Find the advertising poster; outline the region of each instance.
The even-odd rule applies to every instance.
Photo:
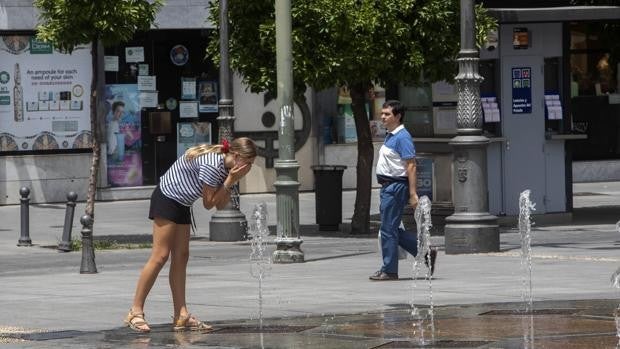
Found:
[[[211,144],[211,124],[208,122],[181,122],[177,124],[177,157],[180,157],[188,149],[193,146],[200,144]]]
[[[142,172],[141,145],[141,124],[139,91],[137,84],[114,84],[105,86],[106,114],[107,171],[109,184],[114,187],[137,186],[142,185],[143,181]]]
[[[426,196],[432,201],[433,199],[433,159],[429,158],[416,157],[417,177],[417,188],[416,190],[419,197]]]
[[[90,46],[78,46],[72,54],[65,54],[57,51],[49,44],[38,41],[33,37],[20,35],[0,36],[0,152],[12,151],[59,150],[91,147],[90,112],[90,104],[89,93],[92,77]]]

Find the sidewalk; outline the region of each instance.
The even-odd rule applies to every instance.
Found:
[[[40,205],[31,208],[30,235],[35,247],[16,247],[19,236],[19,206],[0,206],[0,335],[8,327],[20,327],[32,330],[104,331],[120,327],[130,305],[139,272],[151,251],[143,249],[96,251],[97,275],[79,275],[80,252],[59,253],[54,249],[41,246],[58,244],[64,219],[64,205]],[[349,237],[325,232],[302,237],[306,264],[272,265],[270,275],[263,280],[264,317],[291,319],[308,316],[331,317],[335,315],[379,311],[411,302],[411,258],[400,263],[400,282],[370,282],[367,277],[381,265],[375,237]],[[620,206],[610,208],[605,206],[620,205],[620,183],[575,184],[575,207],[590,210],[601,206],[608,213],[602,221],[583,220],[577,225],[534,227],[532,241],[534,300],[618,299],[618,291],[610,287],[610,276],[620,264],[620,233],[615,230],[613,214],[620,220]],[[249,248],[248,242],[232,243],[206,241],[210,213],[196,206],[199,239],[192,241],[188,277],[187,299],[191,312],[210,321],[228,321],[238,319],[256,319],[258,315],[258,281],[250,275]],[[440,249],[436,273],[433,283],[433,299],[436,306],[496,302],[517,302],[521,300],[520,242],[516,229],[506,229],[501,235],[501,253],[465,255],[444,255],[442,236],[432,237],[432,243]],[[94,235],[150,234],[150,223],[145,217],[148,201],[97,202]],[[172,309],[167,282],[167,270],[163,270],[146,304],[147,319],[154,325],[169,323]],[[268,206],[270,225],[275,224],[275,194],[242,195],[242,209],[248,217],[254,204],[265,201]],[[300,193],[300,224],[314,225],[314,193]],[[348,191],[343,194],[343,221],[350,221],[355,192]],[[429,304],[426,288],[419,286],[416,292],[419,304]],[[73,234],[79,236],[79,215],[84,211],[82,202],[76,209]],[[377,193],[373,192],[372,213],[377,213]]]

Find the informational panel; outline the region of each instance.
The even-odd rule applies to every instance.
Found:
[[[58,150],[91,147],[90,112],[90,89],[92,77],[91,54],[90,45],[77,47],[71,54],[60,53],[49,44],[38,41],[33,37],[20,35],[0,36],[0,152],[16,151]]]
[[[512,75],[512,112],[515,114],[532,114],[532,75],[531,77],[532,67],[515,67],[511,69]]]

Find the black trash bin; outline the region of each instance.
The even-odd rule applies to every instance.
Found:
[[[337,231],[342,220],[342,180],[343,172],[348,167],[340,165],[316,165],[311,167],[314,173],[315,179],[315,202],[316,222],[319,226],[319,230],[324,231]]]

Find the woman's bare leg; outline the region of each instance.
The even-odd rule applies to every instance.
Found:
[[[153,223],[153,243],[151,255],[141,272],[136,289],[131,310],[135,313],[142,313],[144,308],[144,304],[147,296],[151,289],[160,271],[166,263],[171,252],[178,226],[177,224],[168,220],[162,218],[156,217]]]
[[[186,304],[186,268],[188,263],[189,253],[190,225],[177,225],[177,229],[171,251],[171,261],[169,277],[169,281],[172,294],[174,309],[174,319],[176,319],[180,316],[184,317],[187,316],[188,312]]]

